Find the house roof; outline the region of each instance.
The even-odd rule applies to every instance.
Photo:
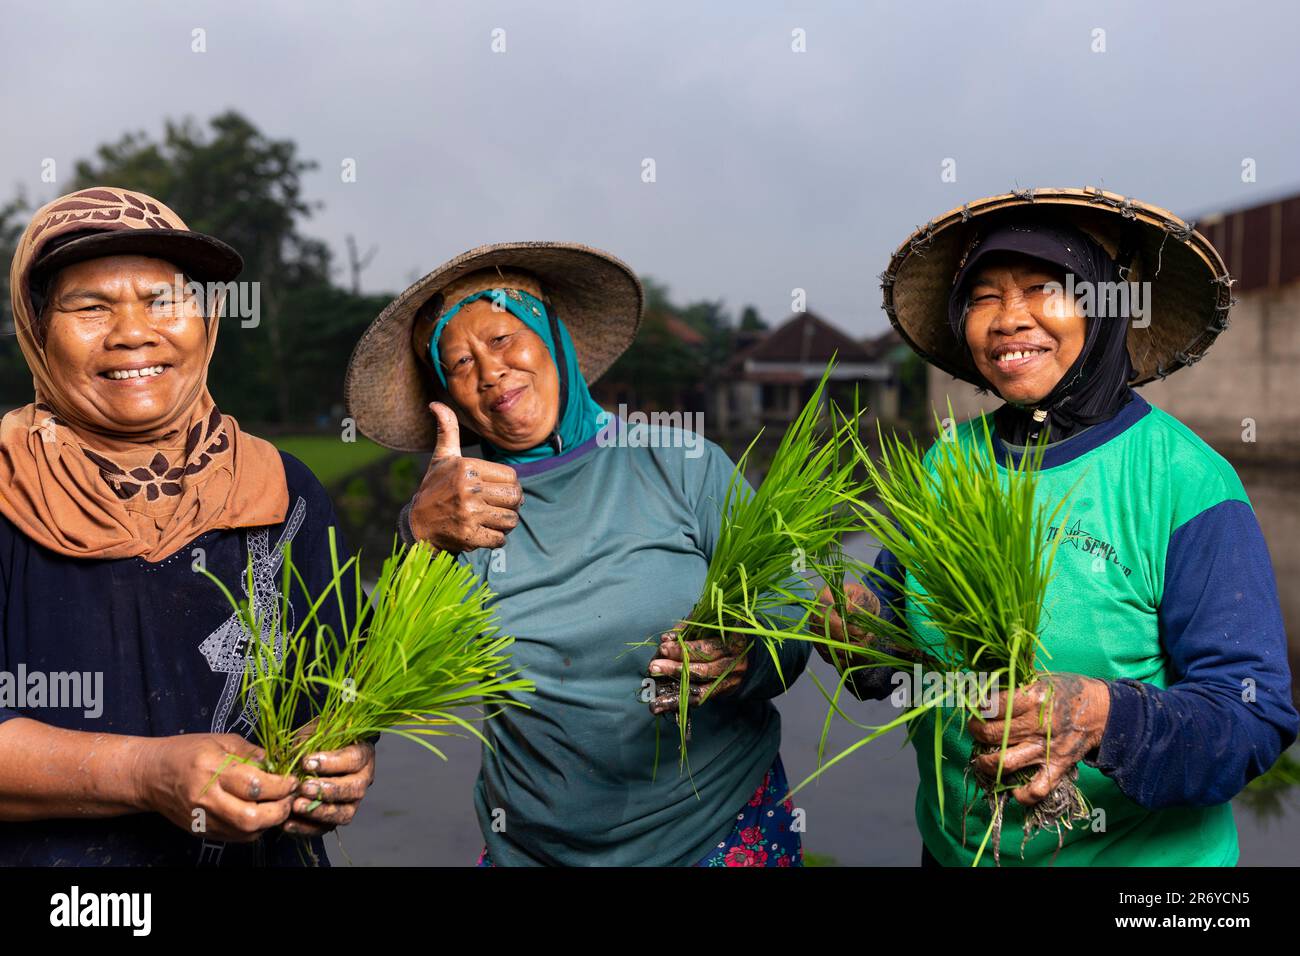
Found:
[[[836,327],[812,312],[796,313],[756,343],[735,355],[728,367],[742,368],[746,362],[765,363],[827,363],[835,354],[839,363],[871,361],[872,357],[864,347]]]
[[[1202,216],[1195,224],[1196,229],[1208,238],[1223,257],[1229,272],[1234,278],[1233,292],[1238,293],[1265,288],[1273,288],[1300,281],[1300,193],[1244,208]]]
[[[695,346],[704,344],[706,340],[704,335],[683,321],[669,314],[665,319],[665,326],[669,334],[686,345]]]
[[[860,343],[866,352],[875,360],[882,360],[887,359],[891,352],[899,346],[904,344],[902,338],[895,329],[891,328],[885,332],[878,335],[865,338]]]

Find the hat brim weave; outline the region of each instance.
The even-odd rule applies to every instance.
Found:
[[[438,398],[436,378],[419,362],[411,343],[411,334],[417,311],[429,298],[453,282],[473,272],[492,268],[529,273],[537,278],[551,307],[570,331],[583,377],[589,384],[601,377],[634,340],[641,322],[644,294],[640,281],[630,267],[612,255],[581,244],[543,241],[492,244],[474,248],[440,265],[393,300],[363,333],[350,359],[344,385],[345,403],[360,432],[380,444],[397,451],[424,452],[433,450],[437,440],[436,420],[426,406]]]
[[[1114,258],[1122,251],[1133,253],[1129,281],[1150,281],[1149,312],[1129,327],[1126,343],[1136,374],[1131,384],[1139,385],[1167,375],[1200,359],[1228,324],[1232,282],[1222,259],[1211,243],[1190,224],[1162,208],[1098,189],[1043,188],[1015,191],[974,201],[953,209],[913,232],[894,254],[881,278],[885,312],[904,341],[926,361],[964,381],[983,384],[965,342],[958,339],[948,321],[948,302],[954,280],[977,231],[996,225],[998,220],[1019,217],[1029,210],[1062,218],[1098,240]]]

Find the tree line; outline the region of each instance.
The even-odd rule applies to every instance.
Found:
[[[36,199],[21,188],[0,207],[0,254],[10,262],[19,236],[34,208],[59,194],[95,185],[113,185],[153,195],[178,212],[192,228],[219,237],[236,248],[246,260],[241,280],[260,283],[259,324],[246,328],[229,319],[219,336],[208,385],[221,408],[244,422],[290,428],[335,428],[343,414],[342,384],[348,358],[359,335],[398,291],[362,295],[351,286],[333,280],[340,269],[328,244],[308,234],[309,219],[323,204],[308,198],[302,179],[319,164],[302,156],[294,140],[269,137],[238,112],[228,110],[201,124],[190,118],[166,121],[160,138],[133,131],[76,162],[72,182]],[[645,401],[655,403],[706,381],[732,352],[738,328],[762,329],[765,325],[751,306],[734,322],[720,302],[705,301],[676,305],[666,285],[646,278],[647,316],[639,339],[608,374]],[[0,291],[0,311],[7,334],[0,336],[0,404],[6,408],[28,403],[32,397],[31,379],[13,335],[7,269]],[[700,332],[704,344],[688,346],[670,331],[670,317]]]

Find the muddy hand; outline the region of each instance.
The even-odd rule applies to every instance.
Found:
[[[677,710],[680,702],[680,683],[685,657],[689,658],[689,706],[699,706],[714,697],[730,695],[739,687],[748,669],[748,642],[744,637],[735,635],[711,636],[685,642],[687,651],[686,656],[679,641],[680,630],[673,630],[663,634],[655,658],[649,663],[648,674],[657,682],[650,709],[656,715]]]
[[[1003,763],[1003,778],[1015,771],[1034,766],[1040,767],[1028,783],[1012,791],[1014,798],[1023,805],[1033,805],[1048,797],[1063,776],[1100,745],[1109,714],[1109,690],[1106,681],[1069,673],[1049,675],[1018,691],[1014,699],[1009,737]],[[988,714],[974,717],[967,723],[970,733],[979,744],[1001,747],[1008,694],[1002,690],[993,701],[997,709],[990,708]],[[991,777],[997,772],[999,753],[995,752],[976,756],[971,762],[976,772]]]
[[[417,539],[428,541],[442,551],[461,553],[480,548],[503,548],[508,533],[517,526],[524,497],[516,472],[507,465],[462,457],[458,421],[450,407],[433,401],[428,407],[439,423],[437,445],[413,502],[410,513],[411,530]]]
[[[820,610],[814,610],[808,625],[810,633],[819,636],[824,634],[832,640],[866,647],[874,642],[874,636],[851,623],[846,625],[837,610],[831,589],[827,586],[818,596]],[[854,582],[846,582],[844,588],[846,602],[849,610],[864,610],[869,613],[879,615],[880,603],[875,593],[861,584]],[[820,656],[840,673],[853,663],[848,652],[817,642],[815,646]]]
[[[291,816],[283,827],[284,831],[299,836],[316,836],[352,821],[375,776],[375,749],[371,743],[363,741],[338,750],[308,754],[302,762],[304,777],[294,797]]]
[[[135,773],[141,804],[190,833],[199,833],[213,840],[241,843],[256,841],[264,831],[281,824],[290,816],[292,795],[299,782],[295,777],[266,773],[255,765],[265,758],[265,752],[237,735],[199,733],[149,739],[142,747]]]

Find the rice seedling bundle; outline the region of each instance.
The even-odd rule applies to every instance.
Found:
[[[429,738],[465,731],[488,743],[474,723],[490,718],[504,705],[526,706],[509,695],[534,690],[534,685],[509,669],[511,637],[500,634],[486,605],[492,594],[454,555],[436,551],[424,542],[394,552],[384,564],[369,601],[363,591],[360,568],[355,555],[340,566],[333,527],[328,534],[333,577],[319,595],[311,595],[288,550],[284,552],[278,625],[263,632],[271,609],[251,607],[247,601],[238,601],[216,577],[205,571],[233,604],[251,638],[243,678],[243,697],[256,703],[255,742],[266,751],[263,768],[278,774],[296,773],[303,758],[310,753],[335,750],[384,732],[411,740],[446,760]],[[290,628],[289,593],[295,580],[311,602],[305,618]],[[325,607],[337,608],[342,633],[322,621]],[[462,713],[471,708],[483,708],[482,715]],[[250,564],[248,593],[253,594]]]
[[[720,529],[699,601],[684,621],[678,636],[684,659],[676,719],[681,733],[681,755],[685,764],[690,686],[688,642],[716,634],[745,640],[741,656],[760,641],[784,683],[778,650],[782,641],[800,635],[808,618],[808,590],[801,575],[837,552],[840,536],[854,526],[851,505],[863,492],[852,447],[846,435],[857,427],[861,412],[841,417],[838,426],[831,415],[828,435],[822,421],[823,398],[835,364],[832,358],[808,401],[784,434],[767,473],[757,490],[750,493],[745,481],[745,468],[762,433],[755,437],[733,469],[721,507]],[[792,608],[801,611],[797,621],[787,617]],[[708,693],[728,675],[716,677]]]
[[[858,503],[858,529],[870,534],[895,556],[906,572],[899,581],[872,567],[847,560],[824,569],[842,618],[876,637],[871,646],[856,650],[861,664],[847,668],[831,703],[831,711],[840,713],[837,699],[853,673],[867,667],[912,669],[916,663],[944,676],[945,686],[970,689],[992,685],[1011,696],[1047,674],[1039,631],[1058,538],[1047,532],[1067,502],[1037,503],[1035,493],[1043,451],[1041,441],[1012,464],[999,468],[988,419],[981,418],[963,441],[940,430],[941,438],[926,456],[914,441],[880,435],[880,460],[876,462],[853,435],[857,457],[867,472],[875,500]],[[941,817],[944,803],[941,768],[943,731],[955,719],[964,734],[967,721],[990,703],[959,692],[955,700],[911,700],[903,715],[883,726],[867,728],[871,733],[817,770],[810,780],[864,744],[901,725],[914,734],[917,719],[933,711],[935,768]],[[1036,766],[1003,777],[1002,759],[1010,729],[1010,713],[1004,721],[1002,746],[973,747],[973,755],[999,752],[997,772],[988,776],[970,769],[992,817],[975,858],[977,864],[992,835],[995,857],[1000,861],[1001,826],[1010,791],[1029,781]],[[1022,847],[1040,829],[1065,829],[1088,814],[1077,780],[1077,765],[1042,802],[1026,809]],[[847,570],[891,587],[906,600],[908,614],[898,621],[846,606],[843,582]],[[963,814],[963,837],[969,804]]]

